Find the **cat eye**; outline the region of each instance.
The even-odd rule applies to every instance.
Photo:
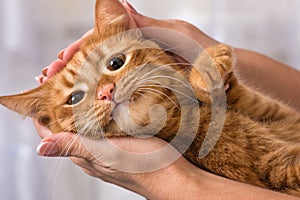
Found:
[[[119,69],[125,64],[126,58],[124,55],[119,55],[115,57],[110,60],[108,68],[111,71],[115,71]]]
[[[74,92],[70,98],[67,103],[69,105],[75,105],[82,101],[83,97],[84,99],[85,93],[84,91],[77,91],[75,92]]]

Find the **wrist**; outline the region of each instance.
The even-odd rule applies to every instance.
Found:
[[[143,174],[143,179],[140,183],[137,192],[144,196],[148,199],[171,199],[175,200],[184,199],[199,199],[200,195],[203,193],[202,188],[202,184],[207,182],[205,178],[208,178],[207,173],[188,162],[185,158],[181,157],[175,162],[167,167],[157,171],[147,174]]]

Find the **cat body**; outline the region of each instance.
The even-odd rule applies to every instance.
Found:
[[[165,51],[154,42],[144,38],[139,30],[133,29],[135,26],[126,11],[119,2],[108,0],[98,0],[96,4],[96,16],[94,33],[83,42],[80,50],[72,59],[63,70],[41,86],[31,91],[18,95],[0,97],[0,103],[14,111],[35,118],[42,124],[55,133],[67,131],[96,138],[107,137],[123,137],[152,134],[169,142],[182,153],[185,157],[196,165],[211,172],[228,178],[300,197],[300,115],[285,105],[256,92],[243,84],[237,77],[233,68],[233,54],[231,48],[222,44],[203,50],[193,65],[186,63],[180,63],[173,54]],[[220,119],[222,126],[219,132],[211,142],[212,149],[208,149],[206,156],[199,156],[209,130],[214,112],[221,113],[224,108],[224,104],[214,104],[211,94],[215,92],[223,92],[226,98],[224,114],[224,123]],[[215,67],[219,75],[217,76],[209,70],[208,66]],[[196,68],[207,69],[203,71]],[[216,79],[221,79],[221,83]]]
[[[200,159],[195,156],[199,150],[199,145],[203,141],[203,137],[193,145],[191,147],[191,154],[187,156],[195,163],[199,166],[217,174],[247,183],[294,195],[299,196],[300,179],[299,174],[300,167],[299,160],[300,156],[299,151],[299,123],[300,121],[299,114],[294,112],[280,103],[276,104],[279,110],[273,109],[274,101],[270,100],[269,104],[260,104],[260,100],[267,102],[263,96],[256,97],[247,103],[244,100],[242,105],[238,105],[236,101],[245,98],[249,100],[253,94],[251,90],[246,89],[239,92],[239,97],[235,96],[231,100],[230,95],[239,89],[234,86],[227,92],[228,102],[228,109],[226,113],[226,118],[222,132],[217,143],[210,153],[205,157]],[[254,106],[258,104],[262,106],[258,110]],[[230,100],[235,103],[236,104],[230,105]],[[258,111],[262,115],[256,115]],[[205,134],[199,132],[199,136]]]

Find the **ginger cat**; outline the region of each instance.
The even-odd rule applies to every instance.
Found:
[[[233,69],[233,54],[231,48],[221,44],[204,50],[193,65],[185,63],[180,63],[174,54],[165,51],[154,42],[144,38],[122,5],[117,0],[97,0],[94,33],[82,44],[81,49],[72,59],[64,69],[43,85],[26,93],[10,96],[0,97],[0,103],[12,110],[19,113],[36,119],[55,133],[67,131],[95,138],[133,136],[153,133],[175,146],[185,157],[196,165],[213,173],[229,178],[254,185],[286,193],[300,197],[300,115],[288,107],[250,89],[238,80]],[[204,141],[210,127],[217,132],[208,143],[205,155],[199,156]],[[224,122],[210,124],[214,111],[221,116],[224,108]],[[222,103],[222,94],[228,99]],[[180,136],[176,137],[179,130],[183,130]],[[217,69],[217,75],[213,69]],[[221,123],[222,127],[217,128]]]

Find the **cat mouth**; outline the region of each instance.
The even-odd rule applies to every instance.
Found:
[[[110,117],[110,121],[112,120],[116,121],[117,119],[117,122],[120,118],[124,118],[124,115],[128,114],[130,100],[122,101],[124,102],[119,102],[119,103],[113,100],[112,103],[111,113]]]
[[[116,133],[119,132],[128,132],[127,128],[131,127],[130,124],[129,108],[130,100],[128,100],[118,103],[114,101],[111,102],[111,113],[109,118],[108,123],[105,128],[108,131],[112,131]]]

